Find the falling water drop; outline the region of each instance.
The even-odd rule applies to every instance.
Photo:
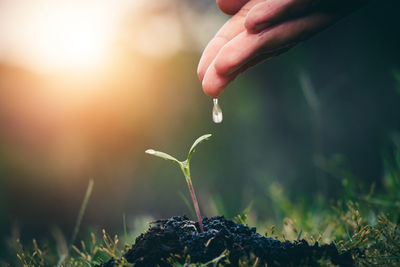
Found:
[[[213,104],[212,117],[214,122],[217,123],[221,123],[223,119],[223,116],[222,111],[218,103],[218,99],[216,98],[213,99]]]

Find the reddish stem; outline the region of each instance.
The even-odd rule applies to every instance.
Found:
[[[191,194],[192,199],[196,214],[199,225],[201,232],[204,232],[202,220],[198,203],[194,189],[192,183],[190,179],[187,179],[188,186]]]

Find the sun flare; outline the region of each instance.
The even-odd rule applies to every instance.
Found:
[[[24,46],[24,53],[19,57],[24,57],[26,63],[30,65],[38,71],[45,72],[55,72],[69,70],[78,71],[91,71],[97,68],[104,62],[113,40],[113,33],[115,29],[115,21],[111,16],[107,6],[99,4],[94,5],[89,2],[65,1],[40,1],[34,5],[32,4],[26,13],[17,22],[19,25],[13,28],[20,30],[16,33],[20,44]]]
[[[32,52],[36,62],[41,68],[48,69],[61,69],[66,68],[81,69],[90,69],[101,63],[104,58],[106,52],[111,38],[110,28],[104,19],[103,14],[97,10],[91,9],[74,8],[73,6],[67,7],[54,6],[49,8],[43,15],[39,13],[39,17],[33,26],[32,32],[35,36],[32,45]]]

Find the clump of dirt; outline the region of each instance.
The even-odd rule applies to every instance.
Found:
[[[171,266],[166,259],[173,255],[181,255],[174,260],[183,262],[188,254],[192,263],[206,263],[218,257],[228,250],[229,262],[224,262],[225,266],[238,266],[238,261],[244,257],[250,258],[251,253],[255,255],[260,266],[298,266],[302,265],[311,266],[319,266],[318,259],[329,259],[333,264],[341,266],[354,266],[350,254],[339,254],[334,244],[318,246],[318,243],[310,245],[304,240],[291,242],[287,241],[283,242],[276,239],[265,237],[257,233],[255,228],[251,228],[245,225],[235,223],[222,217],[203,218],[204,232],[200,232],[198,224],[183,216],[152,222],[147,232],[139,236],[133,246],[124,256],[129,263],[133,263],[137,266]],[[111,261],[102,266],[114,266]]]

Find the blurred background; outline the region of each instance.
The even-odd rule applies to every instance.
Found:
[[[147,147],[165,151],[183,160],[193,141],[202,134],[213,133],[212,139],[199,147],[192,159],[192,178],[204,216],[223,215],[233,217],[251,205],[253,215],[262,221],[275,217],[273,199],[278,190],[293,201],[311,201],[316,198],[334,199],[341,195],[343,182],[367,189],[373,184],[378,188],[384,186],[383,169],[385,156],[395,147],[400,145],[400,36],[398,17],[399,1],[375,1],[368,6],[285,54],[254,68],[240,76],[219,98],[225,120],[218,126],[211,121],[212,100],[203,93],[196,75],[196,68],[203,48],[228,17],[219,12],[213,0],[165,0],[152,2],[143,0],[62,0],[58,1],[0,0],[0,258],[14,229],[18,229],[25,239],[49,237],[52,227],[58,226],[66,236],[70,237],[89,179],[94,179],[94,189],[83,223],[83,229],[105,228],[113,234],[123,229],[122,216],[126,214],[128,228],[133,229],[137,221],[143,218],[162,218],[191,213],[182,198],[190,198],[184,179],[176,165],[143,154]],[[342,180],[344,171],[349,180]]]

